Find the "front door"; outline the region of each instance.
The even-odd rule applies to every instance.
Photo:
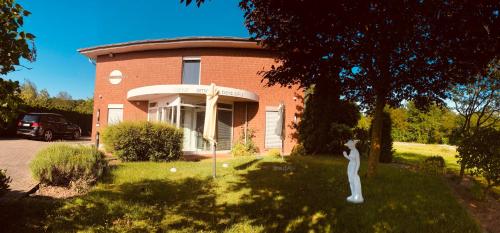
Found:
[[[184,134],[183,147],[185,151],[194,151],[195,149],[195,140],[194,135],[195,129],[194,131],[193,112],[193,108],[189,108],[183,107],[181,110],[181,126],[183,129]]]
[[[208,150],[208,146],[206,142],[204,141],[203,136],[204,125],[205,111],[204,109],[200,109],[196,111],[196,136],[196,149],[202,151]]]

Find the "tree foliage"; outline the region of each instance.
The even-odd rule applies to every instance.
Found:
[[[240,7],[244,10],[246,25],[253,38],[258,39],[263,46],[275,52],[280,64],[263,73],[268,85],[278,84],[287,86],[297,84],[306,87],[317,82],[320,73],[339,74],[332,77],[338,79],[343,96],[352,101],[358,102],[363,107],[373,111],[374,120],[368,170],[368,176],[374,176],[380,152],[383,110],[386,105],[397,106],[404,100],[412,100],[420,107],[435,101],[441,101],[446,97],[449,86],[458,83],[465,83],[497,54],[500,46],[500,36],[499,2],[484,1],[365,1],[259,0],[241,0]],[[205,0],[197,0],[198,5]]]
[[[23,58],[29,61],[35,61],[34,35],[21,30],[24,23],[24,18],[31,13],[27,11],[13,0],[2,0],[0,3],[0,28],[0,75],[5,75],[9,72],[14,71],[16,66],[20,65],[20,59]],[[5,129],[17,116],[17,112],[21,102],[19,95],[19,84],[17,81],[5,80],[0,77],[0,128]]]
[[[31,33],[25,32],[22,28],[24,24],[24,18],[32,14],[14,1],[16,0],[2,0],[0,3],[0,26],[0,74],[4,75],[16,69],[15,67],[20,65],[20,59],[23,58],[31,62],[35,60],[36,54],[36,50],[34,44],[34,40],[35,36]]]
[[[340,155],[345,148],[343,145],[347,140],[353,137],[353,129],[361,117],[356,105],[344,100],[340,100],[339,95],[338,86],[332,83],[333,79],[324,78],[316,85],[308,89],[306,94],[303,112],[301,113],[302,118],[297,127],[299,143],[301,143],[308,154],[318,154],[323,153]]]
[[[431,143],[448,144],[457,125],[457,115],[445,106],[441,106],[436,104],[432,104],[424,111],[417,108],[413,102],[409,102],[404,106],[397,108],[385,108],[390,113],[392,121],[392,135],[394,140],[405,142]]]
[[[464,138],[460,143],[458,149],[459,154],[458,158],[459,158],[458,162],[464,165],[467,170],[468,168],[472,175],[481,176],[485,178],[487,182],[487,190],[494,186],[498,186],[500,183],[500,147],[498,140],[500,137],[500,130],[492,128],[482,128]]]
[[[458,132],[460,136],[465,137],[482,128],[493,127],[500,122],[500,61],[496,60],[487,67],[485,74],[477,74],[473,83],[455,85],[451,92],[451,98],[454,103],[454,108],[461,118],[460,125]]]
[[[461,84],[455,85],[451,92],[451,96],[454,103],[454,107],[460,116],[459,120],[459,124],[454,133],[454,140],[460,144],[461,140],[475,134],[475,132],[485,128],[494,127],[500,128],[500,60],[494,60],[489,65],[484,73],[476,75],[476,79],[472,82],[467,84]],[[460,177],[464,176],[467,164],[465,159],[460,159]],[[463,155],[458,155],[459,159]]]
[[[15,121],[18,113],[19,106],[21,105],[22,101],[19,95],[20,91],[19,84],[17,81],[5,80],[0,77],[0,129],[4,129],[8,127],[8,125]]]
[[[72,111],[84,114],[92,114],[93,110],[93,98],[85,99],[80,99],[74,100],[68,92],[62,91],[58,93],[55,97],[51,97],[47,90],[45,88],[38,92],[36,85],[32,82],[28,80],[25,80],[21,87],[20,95],[25,104],[30,107],[36,109],[42,108],[49,109],[53,109],[67,111]]]

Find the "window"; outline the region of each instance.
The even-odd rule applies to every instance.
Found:
[[[108,107],[108,125],[118,124],[119,123],[123,121],[123,105],[121,104],[109,104]]]
[[[100,109],[97,109],[97,124],[99,124],[100,120]]]
[[[153,109],[149,109],[148,112],[148,120],[151,121],[157,121],[157,115],[158,111],[157,108],[151,108]]]
[[[58,117],[56,118],[58,123],[62,124],[66,124],[67,122],[65,118],[62,117]]]
[[[267,110],[266,112],[266,116],[265,121],[266,119],[265,136],[265,147],[268,148],[282,148],[282,141],[280,136],[276,133],[276,129],[279,117],[279,112],[274,110]]]
[[[192,59],[186,60],[186,58],[183,62],[182,80],[182,84],[191,84],[198,85],[200,82],[200,60],[198,59]]]
[[[231,148],[232,132],[232,110],[227,111],[229,110],[218,109],[217,112],[217,150],[230,150]]]

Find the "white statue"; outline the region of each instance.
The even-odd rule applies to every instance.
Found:
[[[358,141],[356,140],[350,140],[345,144],[350,150],[349,156],[344,150],[343,154],[345,158],[349,160],[347,171],[351,192],[351,196],[347,197],[348,202],[356,203],[360,203],[364,202],[362,194],[360,178],[358,174],[360,163],[360,158],[359,153],[355,146]]]

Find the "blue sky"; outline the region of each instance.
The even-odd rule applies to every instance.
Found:
[[[210,0],[199,8],[195,4],[187,7],[178,0],[149,0],[145,1],[129,0],[87,0],[83,1],[39,0],[17,0],[23,7],[33,13],[25,21],[24,29],[36,36],[35,44],[37,49],[37,61],[23,64],[33,69],[29,70],[20,67],[18,71],[10,73],[5,77],[22,82],[26,79],[30,80],[36,84],[39,90],[46,88],[53,97],[60,91],[66,91],[72,95],[74,99],[92,97],[93,93],[95,74],[95,67],[82,55],[75,51],[79,48],[135,40],[182,37],[187,36],[227,36],[246,37],[250,36],[243,23],[243,13],[238,7],[239,0]]]

